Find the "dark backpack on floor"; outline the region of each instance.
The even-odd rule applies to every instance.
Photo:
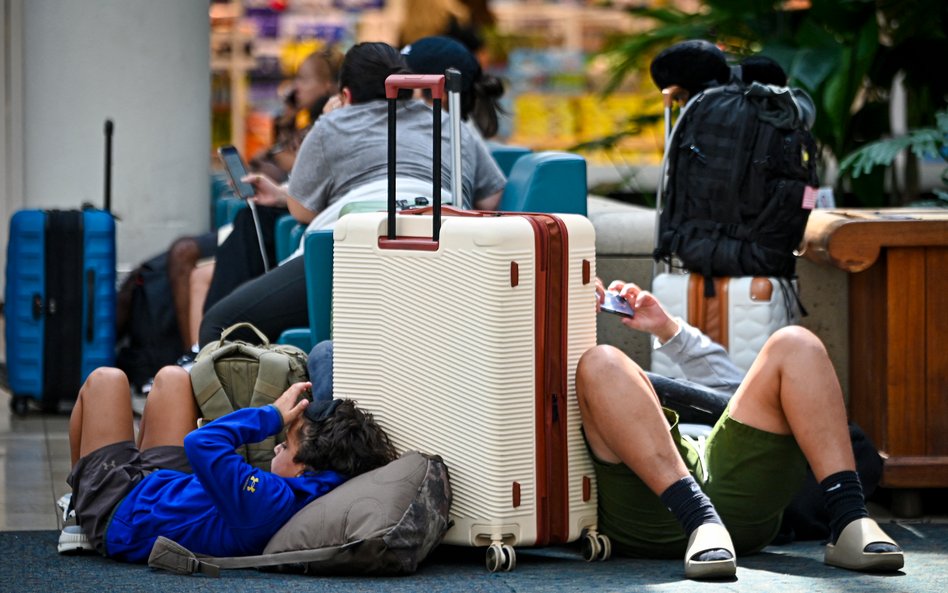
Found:
[[[120,289],[120,301],[124,295],[129,301],[127,324],[119,329],[119,340],[127,336],[127,343],[118,350],[116,361],[116,366],[124,371],[132,384],[140,387],[153,377],[162,366],[174,364],[182,352],[181,338],[172,296],[167,267],[168,252],[165,252],[148,260],[132,271]]]
[[[688,103],[677,122],[666,150],[665,177],[655,259],[670,262],[676,256],[688,270],[707,276],[793,276],[795,269],[794,251],[800,245],[818,185],[816,144],[806,125],[806,115],[795,89],[757,84],[734,83],[705,90]]]

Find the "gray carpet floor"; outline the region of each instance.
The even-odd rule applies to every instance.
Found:
[[[147,592],[151,593],[240,592],[290,593],[299,591],[340,593],[385,592],[515,592],[566,593],[576,591],[617,592],[748,592],[815,593],[825,592],[942,593],[948,589],[948,523],[884,523],[883,528],[905,547],[906,565],[902,572],[885,575],[867,575],[824,566],[822,562],[822,546],[816,541],[795,542],[789,545],[768,547],[763,553],[739,559],[737,579],[715,582],[684,581],[681,561],[615,558],[605,562],[588,564],[582,560],[577,546],[539,549],[519,548],[517,569],[506,573],[488,573],[484,566],[484,550],[441,546],[415,574],[407,577],[327,577],[265,573],[252,570],[227,571],[219,578],[178,576],[137,565],[127,565],[97,556],[59,556],[56,551],[57,531],[0,532],[0,590],[21,593]]]

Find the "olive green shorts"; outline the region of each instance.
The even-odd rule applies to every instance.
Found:
[[[743,424],[729,417],[729,409],[719,419],[705,445],[704,456],[700,455],[693,442],[680,436],[677,415],[674,411],[665,409],[673,438],[690,472],[711,500],[730,533],[738,554],[752,554],[767,546],[779,530],[783,511],[801,486],[805,475],[806,461],[793,436],[769,433]],[[643,557],[682,557],[688,542],[679,523],[644,482],[623,464],[605,463],[593,457],[598,486],[599,531],[611,538],[613,548],[620,554]]]

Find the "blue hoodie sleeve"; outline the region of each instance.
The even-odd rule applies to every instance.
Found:
[[[249,464],[234,450],[243,444],[258,442],[280,431],[282,427],[282,418],[278,410],[270,405],[259,408],[245,408],[218,419],[187,435],[184,441],[185,450],[194,472],[226,522],[231,525],[249,528],[281,519],[280,515],[293,511],[296,494],[286,480]]]

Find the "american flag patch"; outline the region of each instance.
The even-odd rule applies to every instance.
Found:
[[[818,193],[818,189],[814,187],[810,186],[806,186],[803,195],[802,203],[801,208],[807,210],[811,210],[815,207],[817,199]]]

